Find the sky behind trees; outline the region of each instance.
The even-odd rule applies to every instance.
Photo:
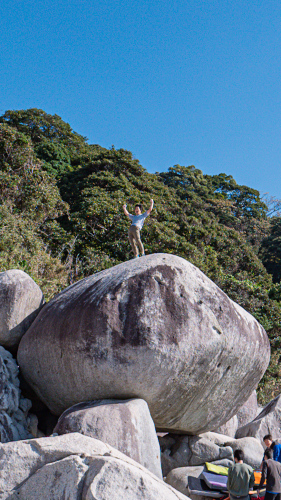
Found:
[[[175,164],[194,165],[206,174],[228,173],[239,182],[281,199],[280,167],[281,149],[280,133],[281,129],[280,110],[281,88],[280,49],[281,3],[277,0],[237,0],[233,2],[217,0],[182,0],[171,3],[166,0],[102,0],[36,0],[7,0],[0,5],[1,114],[8,109],[40,108],[49,113],[58,114],[79,133],[88,137],[90,142],[110,147],[129,149],[149,172],[164,171]]]

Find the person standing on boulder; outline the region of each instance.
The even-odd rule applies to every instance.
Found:
[[[242,449],[237,449],[234,453],[234,458],[235,464],[229,467],[228,475],[227,486],[231,500],[249,500],[249,490],[253,487],[255,480],[253,469],[247,464],[243,463],[244,457],[244,453]]]
[[[123,208],[125,215],[133,222],[129,228],[128,235],[129,239],[135,258],[139,258],[139,250],[142,256],[146,255],[145,254],[143,245],[140,238],[140,232],[143,226],[145,220],[150,214],[153,208],[153,203],[154,205],[153,199],[151,199],[149,208],[146,212],[142,213],[142,205],[140,204],[135,205],[135,215],[130,214],[127,210],[127,205],[124,203]]]

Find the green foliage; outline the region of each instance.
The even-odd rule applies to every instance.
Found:
[[[73,131],[60,117],[46,114],[42,110],[32,109],[24,111],[7,111],[0,119],[0,235],[0,270],[17,267],[28,272],[39,284],[48,298],[74,281],[129,259],[132,255],[127,236],[129,222],[121,210],[124,202],[132,213],[135,204],[141,202],[148,208],[150,198],[154,198],[155,206],[142,231],[146,253],[164,252],[179,255],[196,265],[234,300],[256,317],[268,332],[273,352],[271,364],[260,386],[260,400],[264,402],[281,390],[279,379],[279,351],[281,335],[281,293],[280,289],[281,263],[280,244],[281,226],[279,216],[271,219],[266,216],[267,207],[255,189],[238,185],[232,177],[225,174],[209,176],[192,166],[187,167],[176,165],[164,173],[148,174],[129,151],[103,148],[97,145],[89,145],[86,139]]]
[[[279,283],[281,280],[281,217],[274,217],[270,220],[269,235],[263,239],[260,250],[260,255],[266,268],[270,274],[272,274],[274,282]]]

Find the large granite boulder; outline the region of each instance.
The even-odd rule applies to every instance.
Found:
[[[262,442],[263,438],[266,434],[272,434],[274,439],[281,439],[281,395],[279,395],[264,407],[262,411],[252,421],[241,427],[237,430],[236,437],[239,438],[250,436],[256,438]]]
[[[0,273],[0,345],[10,349],[15,349],[18,345],[21,338],[33,321],[38,313],[44,301],[42,292],[37,284],[33,280],[33,279],[24,272],[20,270],[9,270]]]
[[[159,477],[162,478],[160,455],[160,448],[153,421],[150,415],[147,404],[144,400],[136,399],[129,400],[110,400],[96,401],[78,404],[65,411],[60,417],[56,426],[53,432],[60,435],[71,432],[77,432],[100,440],[112,446],[142,465]]]
[[[232,417],[248,398],[262,376],[269,362],[270,350],[269,341],[265,331],[252,316],[232,301],[209,279],[197,268],[182,258],[164,254],[154,254],[124,263],[91,276],[69,287],[59,294],[44,307],[21,341],[18,351],[18,361],[25,378],[54,414],[60,415],[65,409],[79,402],[97,399],[125,399],[136,397],[146,400],[157,429],[194,434],[218,427]]]
[[[36,417],[28,414],[28,412],[31,407],[31,402],[27,399],[22,397],[19,386],[18,367],[10,352],[6,351],[3,347],[0,346],[0,441],[3,443],[32,437],[30,427],[34,427]]]
[[[128,457],[103,442],[77,433],[54,437],[35,439],[4,444],[0,444],[0,500],[60,500],[64,498],[71,500],[131,500],[135,498],[142,500],[187,500],[184,496],[165,483],[145,468]]]
[[[197,436],[178,435],[168,434],[162,437],[159,437],[159,441],[161,449],[161,460],[163,475],[167,476],[171,470],[188,466],[197,466],[205,464],[205,462],[215,462],[223,460],[229,460],[233,461],[233,453],[232,449],[228,444],[226,447],[225,443],[229,443],[230,437],[211,432],[207,432]]]

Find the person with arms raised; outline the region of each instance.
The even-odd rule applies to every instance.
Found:
[[[140,204],[135,205],[135,215],[130,214],[127,210],[127,205],[125,204],[123,205],[123,209],[126,216],[130,219],[132,223],[130,227],[128,232],[129,240],[131,244],[135,259],[139,257],[139,250],[142,256],[146,255],[145,254],[143,245],[140,238],[140,232],[143,226],[145,220],[150,214],[153,208],[153,203],[154,205],[153,199],[151,199],[149,208],[146,212],[142,213],[142,205]]]

